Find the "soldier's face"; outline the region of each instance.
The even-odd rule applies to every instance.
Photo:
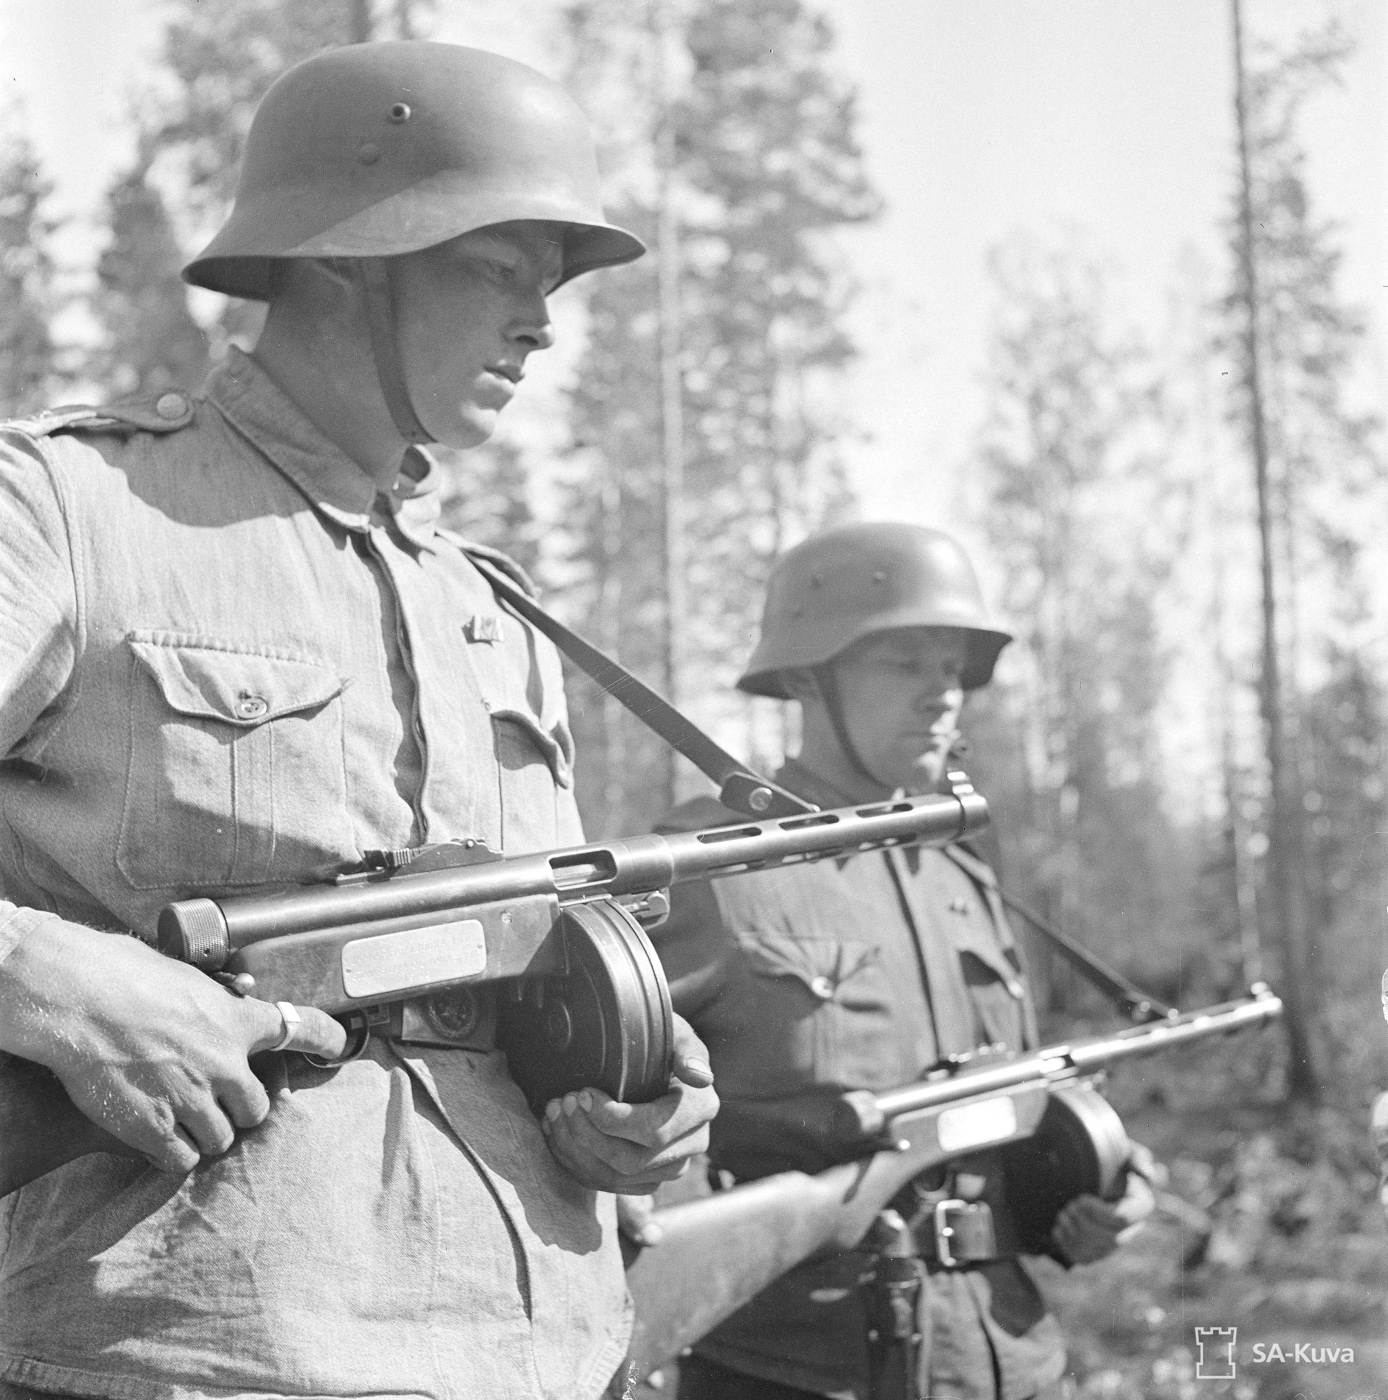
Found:
[[[943,774],[949,749],[956,736],[965,693],[961,681],[967,654],[966,634],[955,628],[908,628],[871,637],[846,651],[834,665],[847,732],[868,770],[883,782],[917,792],[934,788]]]
[[[545,301],[562,274],[562,226],[538,221],[519,221],[488,227],[398,259],[395,270],[397,325],[404,373],[414,408],[423,425],[438,442],[458,448],[476,447],[491,435],[498,415],[517,390],[529,354],[549,347],[555,340]]]

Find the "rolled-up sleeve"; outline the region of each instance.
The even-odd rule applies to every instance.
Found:
[[[36,443],[13,430],[0,432],[0,763],[38,763],[44,734],[73,672],[78,636],[78,601],[66,515],[51,467]],[[0,885],[0,961],[32,921],[52,916],[15,906]]]

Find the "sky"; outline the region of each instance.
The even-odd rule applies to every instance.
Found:
[[[845,236],[850,265],[863,289],[851,323],[863,353],[843,385],[844,405],[858,432],[847,452],[865,516],[903,518],[963,529],[958,481],[982,411],[981,383],[991,304],[986,252],[1019,231],[1080,239],[1114,268],[1121,307],[1152,336],[1160,336],[1178,263],[1194,249],[1218,278],[1227,266],[1218,228],[1232,178],[1232,61],[1228,5],[1217,0],[821,0],[839,35],[834,64],[859,93],[862,146],[887,210],[875,226]],[[0,0],[0,84],[22,102],[22,118],[57,186],[57,207],[76,217],[63,245],[74,263],[89,261],[100,194],[131,149],[127,112],[157,49],[161,23],[159,0]],[[1339,14],[1361,43],[1344,88],[1315,100],[1306,122],[1315,205],[1344,224],[1343,294],[1370,316],[1369,375],[1379,391],[1388,376],[1388,11],[1380,0],[1243,0],[1249,39],[1280,39],[1330,13]],[[558,59],[545,3],[504,0],[439,0],[437,37],[496,49],[553,72]],[[546,412],[570,362],[559,355],[533,385],[535,412]],[[574,312],[558,308],[561,334]]]

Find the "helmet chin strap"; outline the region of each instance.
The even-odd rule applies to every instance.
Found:
[[[850,736],[844,715],[837,678],[832,661],[810,668],[819,690],[840,748],[857,772],[875,785],[894,791],[900,785],[884,781],[870,770]]]
[[[412,404],[405,378],[400,354],[391,260],[383,257],[358,259],[359,273],[363,290],[372,350],[380,386],[396,429],[407,442],[416,445],[428,444],[435,440],[421,423]]]

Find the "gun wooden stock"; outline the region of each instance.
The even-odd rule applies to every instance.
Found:
[[[852,1248],[865,1236],[877,1213],[916,1175],[971,1152],[1024,1141],[1038,1131],[1052,1092],[1096,1076],[1111,1064],[1221,1035],[1264,1026],[1281,1015],[1282,1002],[1262,987],[1252,997],[1127,1030],[1006,1058],[988,1057],[879,1095],[864,1091],[843,1094],[834,1117],[836,1136],[871,1156],[814,1176],[787,1172],[659,1211],[654,1218],[664,1232],[662,1242],[637,1254],[627,1273],[637,1312],[630,1357],[640,1377],[693,1344],[788,1270],[818,1255]]]
[[[642,1250],[628,1269],[628,1286],[638,1308],[629,1357],[641,1377],[703,1336],[791,1268],[813,1257],[856,1247],[881,1211],[913,1178],[963,1152],[1023,1139],[1033,1133],[1045,1111],[1049,1092],[1044,1084],[1016,1085],[978,1100],[975,1127],[982,1139],[967,1146],[941,1143],[940,1117],[951,1108],[969,1111],[969,1101],[935,1105],[894,1122],[894,1148],[819,1174],[784,1173],[656,1212],[664,1236],[660,1244]],[[1001,1115],[991,1106],[1004,1099],[1009,1107]]]
[[[96,1152],[108,1152],[129,1156],[139,1156],[78,1111],[58,1079],[47,1068],[0,1052],[0,1197],[76,1158]]]

